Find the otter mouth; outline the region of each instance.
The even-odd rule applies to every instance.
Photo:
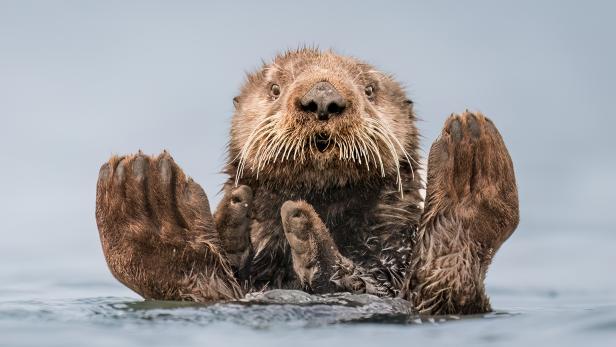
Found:
[[[330,146],[332,141],[330,135],[326,133],[317,133],[314,137],[314,143],[316,148],[320,153],[324,153]]]

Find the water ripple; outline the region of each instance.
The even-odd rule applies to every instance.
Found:
[[[219,322],[226,322],[260,329],[278,326],[311,327],[343,323],[434,324],[451,320],[459,320],[459,316],[425,317],[414,314],[406,301],[395,298],[381,298],[370,295],[355,295],[344,293],[321,295],[312,295],[299,291],[273,290],[268,292],[252,294],[239,301],[211,304],[165,301],[137,301],[130,299],[111,297],[85,298],[70,300],[49,300],[45,301],[31,300],[0,303],[0,320],[22,320],[72,322],[85,320],[101,324],[154,324],[174,322],[182,324],[206,325]],[[480,317],[494,317],[508,314],[496,313]]]

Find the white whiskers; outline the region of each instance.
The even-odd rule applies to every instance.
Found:
[[[327,139],[316,137],[321,135],[311,134],[300,128],[296,129],[285,127],[280,120],[282,116],[277,113],[267,117],[257,124],[246,140],[240,152],[234,160],[239,160],[235,181],[236,186],[244,173],[248,163],[258,179],[260,173],[269,165],[286,161],[294,161],[300,164],[309,158],[318,155],[319,149],[319,142],[325,142],[327,147],[337,146],[339,161],[352,161],[360,167],[365,167],[369,172],[372,166],[380,171],[382,177],[386,176],[386,166],[391,165],[395,170],[399,192],[403,198],[403,184],[400,169],[402,159],[409,164],[414,179],[413,164],[415,162],[406,150],[404,146],[387,125],[375,117],[364,116],[362,120],[363,124],[356,129],[345,134],[329,134]]]

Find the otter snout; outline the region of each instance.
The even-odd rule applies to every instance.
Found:
[[[345,100],[331,83],[322,81],[315,84],[300,100],[300,107],[303,111],[314,115],[318,120],[325,121],[329,120],[332,116],[342,114],[347,104],[346,100]]]

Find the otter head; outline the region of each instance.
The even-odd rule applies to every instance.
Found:
[[[249,75],[240,95],[234,99],[235,111],[232,122],[229,171],[236,176],[236,183],[243,180],[258,181],[281,187],[290,186],[307,189],[324,189],[354,184],[372,184],[376,182],[394,182],[402,192],[403,172],[412,172],[412,165],[416,162],[418,139],[411,103],[398,83],[369,65],[352,58],[312,49],[302,49],[277,56],[270,64],[266,64],[258,71]]]

